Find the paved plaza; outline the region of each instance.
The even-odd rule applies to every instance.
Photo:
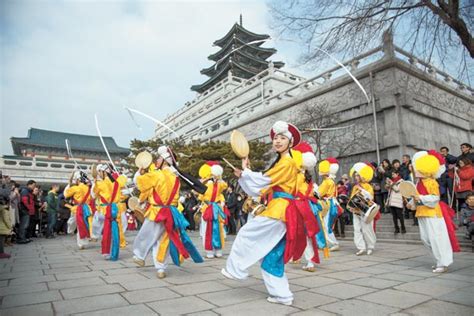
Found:
[[[0,315],[115,315],[248,315],[398,315],[474,315],[474,254],[465,252],[457,254],[448,274],[433,275],[430,268],[433,263],[425,249],[421,245],[379,244],[373,256],[356,257],[353,243],[342,242],[342,251],[332,253],[330,259],[324,260],[315,273],[302,272],[300,265],[287,265],[286,270],[295,299],[292,307],[267,303],[265,290],[258,265],[251,269],[252,277],[242,282],[225,279],[219,272],[225,263],[225,259],[206,260],[203,264],[184,263],[183,267],[170,266],[167,279],[158,280],[149,257],[145,268],[137,268],[132,261],[131,246],[135,233],[129,232],[127,238],[129,245],[120,254],[120,260],[116,262],[105,261],[101,256],[99,244],[95,243],[85,250],[79,251],[75,244],[75,236],[59,237],[53,240],[38,239],[27,245],[17,245],[6,250],[12,252],[12,258],[0,261],[0,286],[1,306]],[[196,244],[200,246],[199,237],[193,232],[192,237]],[[229,240],[225,254],[229,252],[231,244]]]

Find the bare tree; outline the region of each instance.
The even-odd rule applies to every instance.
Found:
[[[461,80],[468,80],[473,70],[474,46],[473,34],[474,22],[474,1],[470,0],[459,1],[451,0],[447,1],[441,0],[434,1],[426,0],[277,0],[269,3],[273,18],[273,27],[284,37],[297,38],[306,48],[301,61],[306,64],[315,65],[326,57],[314,46],[325,50],[332,54],[341,55],[342,58],[352,57],[378,45],[384,31],[390,30],[394,33],[396,44],[428,62],[433,62],[454,72],[457,65],[455,76]]]
[[[361,122],[353,123],[342,122],[338,113],[331,113],[328,105],[319,103],[312,103],[305,106],[298,112],[298,116],[297,126],[302,130],[304,135],[308,142],[314,145],[318,161],[329,156],[340,157],[355,153],[359,153],[367,149],[366,147],[372,143],[370,138],[373,134],[373,128],[368,124],[362,124]]]

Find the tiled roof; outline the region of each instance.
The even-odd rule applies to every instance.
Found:
[[[26,138],[15,137],[11,137],[11,141],[15,154],[21,154],[18,147],[21,145],[32,145],[66,150],[65,140],[68,139],[72,151],[104,152],[100,139],[98,136],[76,134],[53,131],[34,128],[29,128],[28,135]],[[110,153],[127,155],[129,153],[129,149],[118,146],[112,137],[104,137],[104,141]]]

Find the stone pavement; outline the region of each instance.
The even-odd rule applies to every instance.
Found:
[[[105,261],[100,254],[98,243],[92,244],[89,249],[78,251],[74,237],[59,237],[53,240],[38,239],[27,245],[17,245],[6,250],[12,252],[12,258],[0,261],[0,315],[115,315],[175,315],[179,314],[198,315],[248,315],[263,314],[282,315],[286,314],[301,315],[474,315],[474,255],[470,253],[455,254],[455,262],[450,268],[450,272],[442,275],[432,275],[430,268],[433,263],[425,249],[419,245],[378,244],[374,255],[357,257],[353,254],[356,250],[351,242],[342,242],[342,251],[332,253],[329,259],[324,259],[315,274],[302,271],[300,265],[287,265],[286,270],[295,298],[293,307],[266,303],[266,292],[262,282],[258,265],[251,269],[251,277],[243,283],[226,279],[219,273],[225,263],[225,259],[213,259],[199,265],[187,261],[181,268],[170,266],[167,279],[158,280],[149,257],[145,268],[137,268],[132,261],[131,249],[134,233],[127,233],[129,244],[126,249],[121,251],[119,262]],[[197,234],[191,234],[197,246],[201,246]],[[230,251],[231,242],[227,242],[225,255]]]

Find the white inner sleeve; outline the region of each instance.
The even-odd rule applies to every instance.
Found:
[[[372,200],[373,200],[373,198],[372,194],[367,191],[368,190],[360,189],[361,193],[363,194],[365,198]]]
[[[439,201],[440,201],[440,197],[436,195],[421,195],[419,196],[422,204],[426,206],[431,208],[435,208]]]
[[[264,175],[260,172],[254,172],[249,169],[244,169],[238,181],[239,184],[246,194],[253,197],[257,197],[261,195],[261,190],[265,189],[269,187],[271,183],[270,177]]]
[[[133,180],[133,182],[136,186],[137,182],[137,179],[140,175],[139,171],[137,171],[134,175]]]

